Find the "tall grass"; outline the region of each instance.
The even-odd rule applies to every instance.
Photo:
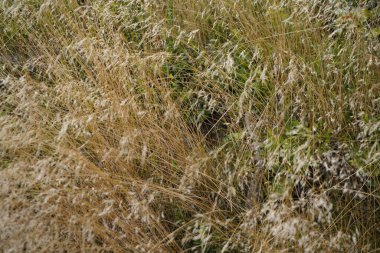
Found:
[[[377,252],[380,248],[380,162],[380,32],[380,5],[375,1],[231,0],[148,1],[138,0],[85,1],[61,0],[3,0],[0,5],[0,252]]]

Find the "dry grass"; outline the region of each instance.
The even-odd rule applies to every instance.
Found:
[[[0,252],[353,252],[378,252],[380,247],[380,165],[380,97],[380,3],[338,0],[320,1],[284,0],[252,1],[238,0],[142,1],[4,0],[0,5],[0,232]]]

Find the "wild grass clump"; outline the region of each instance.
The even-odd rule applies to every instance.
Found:
[[[380,247],[380,141],[380,3],[376,1],[231,0],[149,1],[132,0],[90,1],[32,0],[18,1],[4,0],[0,5],[0,208],[0,252],[377,252]]]

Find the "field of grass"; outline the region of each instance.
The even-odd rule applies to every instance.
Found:
[[[344,0],[111,0],[1,0],[0,5],[0,253],[37,252],[286,252],[380,252],[380,2],[376,0],[364,1]]]

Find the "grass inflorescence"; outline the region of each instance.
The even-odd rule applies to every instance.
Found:
[[[0,252],[378,252],[380,244],[380,1],[332,0],[325,1],[311,0],[191,0],[187,1],[129,0],[92,1],[56,0],[3,0],[0,7]]]

